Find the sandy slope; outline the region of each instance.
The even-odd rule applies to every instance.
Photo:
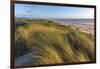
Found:
[[[32,58],[32,53],[29,53],[20,57],[15,60],[15,65],[17,66],[28,65],[26,63],[30,64],[28,63],[32,60],[33,56]]]

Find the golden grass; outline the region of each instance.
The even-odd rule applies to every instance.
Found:
[[[62,29],[62,27],[58,26],[59,27],[52,26],[48,26],[41,24],[32,23],[32,24],[27,25],[26,27],[22,26],[21,26],[17,28],[16,29],[15,35],[16,43],[16,50],[17,48],[16,52],[19,52],[17,53],[16,54],[17,57],[22,56],[19,53],[26,52],[26,47],[27,49],[27,50],[31,50],[32,54],[33,53],[32,57],[33,55],[33,60],[29,62],[33,62],[31,63],[35,65],[47,64],[51,64],[66,63],[79,62],[94,61],[95,57],[94,59],[94,40],[90,38],[94,37],[92,36],[93,37],[88,37],[89,34],[77,31],[78,30],[69,29],[71,28],[66,28]],[[23,48],[21,46],[25,47],[25,50],[19,48]]]

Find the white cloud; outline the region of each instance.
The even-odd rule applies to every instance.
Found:
[[[94,9],[90,9],[88,10],[84,10],[79,13],[75,14],[73,14],[72,18],[94,18]]]

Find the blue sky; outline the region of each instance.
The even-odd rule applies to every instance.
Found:
[[[21,17],[36,18],[54,18],[52,19],[62,18],[66,19],[67,18],[75,18],[73,19],[77,18],[75,19],[80,18],[78,19],[82,18],[84,19],[85,18],[93,18],[94,16],[94,9],[92,8],[86,8],[72,7],[57,6],[53,6],[41,5],[27,4],[15,4],[15,17]]]

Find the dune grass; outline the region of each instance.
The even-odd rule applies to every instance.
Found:
[[[52,22],[54,21],[44,20],[32,20],[34,21],[29,21],[29,24],[18,26],[16,26],[15,34],[16,48],[15,46],[16,50],[15,48],[16,53],[14,54],[16,54],[16,58],[17,58],[26,54],[30,52],[34,53],[33,54],[32,56],[33,58],[32,62],[31,60],[30,62],[35,65],[50,64],[68,63],[83,62],[94,61],[95,57],[94,59],[94,40],[92,34],[90,37],[90,34],[82,32],[79,31],[71,28],[72,27],[67,27],[63,25],[59,25],[59,24]]]

